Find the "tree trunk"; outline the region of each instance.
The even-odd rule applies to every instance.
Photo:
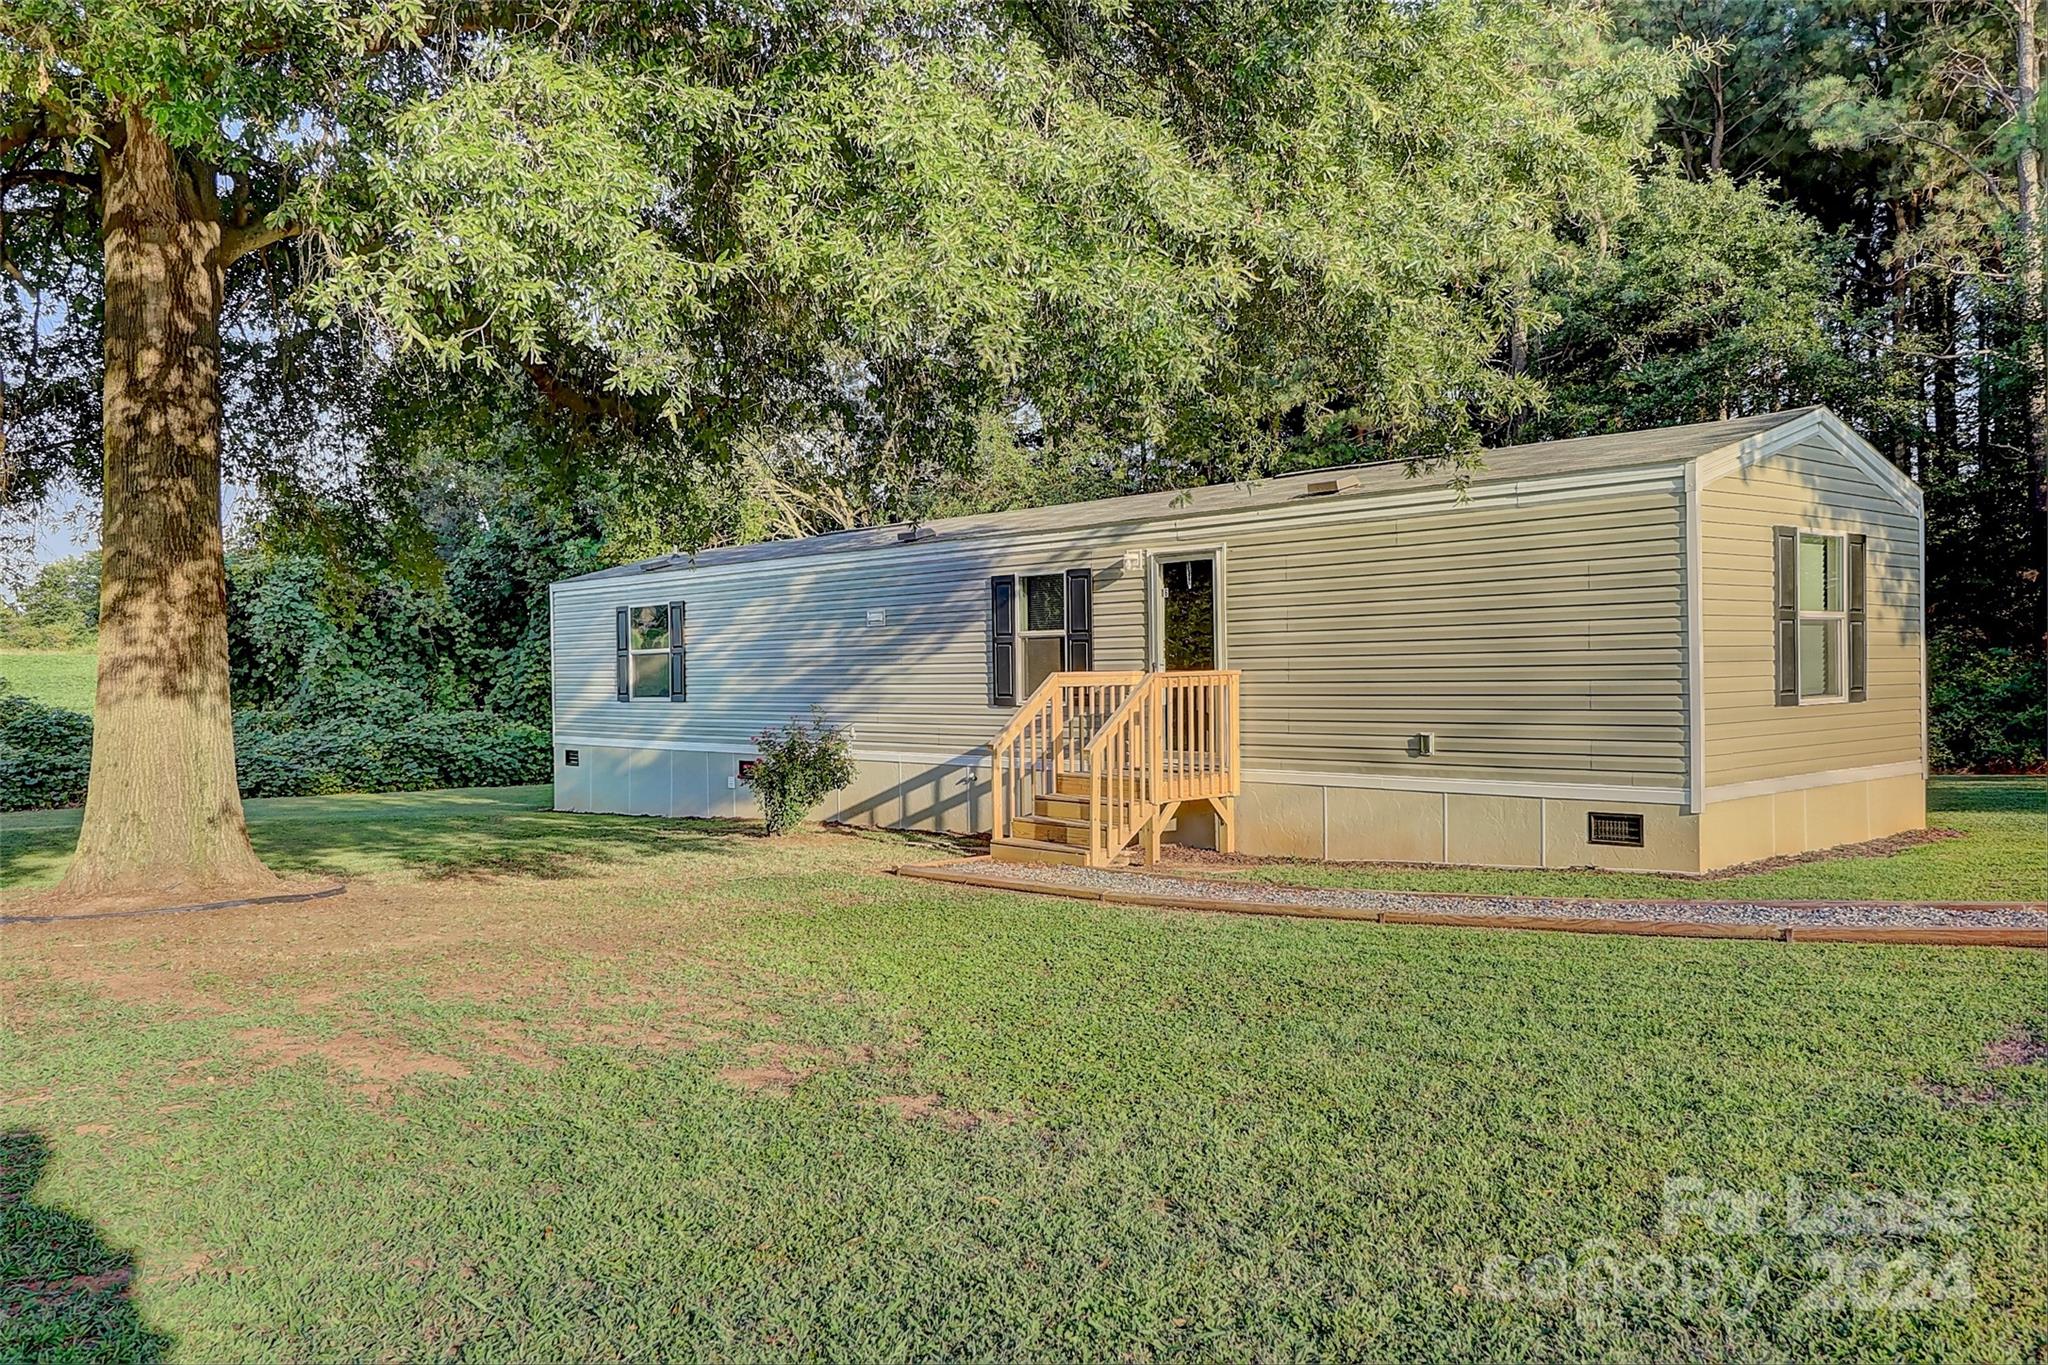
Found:
[[[1709,139],[1707,168],[1710,175],[1721,173],[1727,133],[1727,118],[1725,81],[1720,63],[1716,59],[1709,81],[1713,110],[1711,130]]]
[[[2040,131],[2033,123],[2040,91],[2041,63],[2037,32],[2038,0],[2015,0],[2015,48],[2016,102],[2026,135],[2020,141],[2016,169],[2018,187],[2023,319],[2025,338],[2028,431],[2027,440],[2031,489],[2031,524],[2037,526],[2048,511],[2048,335],[2048,301],[2044,301],[2044,251]]]
[[[273,881],[249,844],[237,783],[229,693],[220,486],[219,322],[222,298],[221,230],[209,170],[189,170],[147,119],[131,114],[112,132],[103,166],[105,305],[104,456],[101,615],[91,768],[81,841],[60,891],[82,895],[143,892],[166,898],[195,891],[252,887]]]

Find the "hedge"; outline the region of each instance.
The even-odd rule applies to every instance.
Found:
[[[244,711],[236,716],[237,770],[243,796],[293,796],[540,783],[551,779],[550,737],[543,729],[480,711],[422,712],[400,720],[374,723],[346,716],[310,724],[271,714]],[[91,748],[91,718],[14,695],[0,693],[0,811],[79,805],[85,797]]]
[[[0,691],[0,810],[23,810],[77,805],[84,800],[90,761],[91,721],[85,714],[49,706],[28,698]]]
[[[1930,760],[1938,771],[2037,772],[2048,757],[2048,661],[2041,654],[2000,648],[1972,647],[1937,638],[1929,659],[1930,695],[1929,736]]]

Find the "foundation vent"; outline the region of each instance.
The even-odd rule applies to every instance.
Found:
[[[1642,814],[1629,814],[1593,812],[1589,814],[1588,842],[1593,845],[1642,847],[1644,843],[1644,823]]]
[[[563,754],[564,765],[571,767],[580,766],[580,751],[576,749],[564,749]]]

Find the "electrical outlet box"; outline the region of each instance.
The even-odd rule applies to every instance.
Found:
[[[728,775],[726,787],[730,790],[736,789],[738,783],[738,779],[736,775]]]
[[[1433,732],[1422,732],[1415,735],[1414,740],[1414,749],[1416,756],[1423,757],[1433,756],[1435,752],[1435,736]]]

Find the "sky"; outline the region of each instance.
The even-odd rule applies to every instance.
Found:
[[[31,524],[33,561],[36,567],[98,548],[99,538],[97,499],[68,488],[61,491]],[[248,491],[232,482],[223,482],[223,525],[233,524]]]
[[[68,488],[58,492],[30,523],[32,561],[38,567],[57,560],[92,550],[98,547],[97,508],[77,490]]]
[[[37,569],[52,562],[99,548],[98,506],[96,497],[69,486],[57,490],[23,528],[30,538],[26,551],[30,563],[22,578],[31,577]],[[230,527],[250,491],[232,482],[223,483],[223,522]],[[6,585],[13,572],[0,572],[0,597],[13,598]],[[0,532],[11,528],[0,525]]]

